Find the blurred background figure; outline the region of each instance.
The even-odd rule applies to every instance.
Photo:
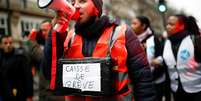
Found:
[[[146,43],[145,45],[147,39],[153,35],[153,32],[150,26],[150,22],[148,18],[144,16],[138,16],[134,18],[133,17],[131,24],[131,26],[133,30],[136,34],[139,40],[143,45],[146,49]]]
[[[2,58],[3,50],[1,44],[0,45],[0,59]],[[0,92],[0,101],[2,101],[2,94]],[[0,40],[2,36],[3,35],[0,35]],[[1,64],[1,60],[0,61]],[[1,79],[0,81],[1,83]]]
[[[52,28],[52,24],[51,20],[45,20],[43,21],[42,21],[39,27],[41,27],[37,30],[38,29],[32,29],[29,35],[28,36],[28,40],[27,45],[28,51],[30,55],[32,66],[32,72],[34,79],[34,96],[33,100],[36,101],[64,101],[64,99],[62,96],[61,98],[58,96],[53,96],[48,90],[49,86],[49,81],[45,79],[44,75],[43,74],[43,59],[44,55],[43,51],[46,39],[49,32]]]
[[[156,91],[157,91],[157,101],[162,101],[163,97],[165,98],[165,101],[170,101],[170,94],[169,85],[166,67],[163,64],[162,54],[163,50],[163,38],[160,36],[155,34],[150,24],[150,20],[145,16],[138,16],[134,18],[133,18],[131,26],[133,30],[137,35],[139,40],[140,40],[141,44],[143,45],[146,52],[149,63],[150,64],[154,79]]]
[[[45,21],[41,22],[40,27],[37,31],[37,29],[32,29],[29,35],[28,36],[28,41],[27,43],[29,51],[31,57],[32,63],[36,68],[32,68],[35,69],[34,72],[37,68],[37,70],[41,69],[39,67],[41,63],[41,61],[43,57],[43,52],[45,41],[47,37],[48,33],[52,27],[51,22],[50,20],[43,20]]]
[[[198,25],[197,27],[196,19],[192,16],[187,16],[183,14],[179,14],[177,15],[173,15],[168,18],[167,25],[167,29],[168,37],[166,41],[165,42],[164,48],[163,55],[164,60],[168,68],[168,70],[171,82],[171,89],[173,93],[174,101],[200,101],[201,97],[201,64],[200,66],[201,58],[201,48],[200,43],[201,45],[201,40]]]
[[[43,51],[46,38],[46,36],[51,28],[52,27],[51,22],[50,20],[45,20],[43,21],[42,21],[39,27],[39,29],[32,29],[30,33],[28,35],[28,39],[27,46],[28,52],[30,56],[32,65],[32,72],[34,80],[34,95],[33,99],[37,101],[39,100],[39,96],[41,92],[40,91],[40,83],[43,87],[45,84],[45,82],[41,83],[40,82],[42,78],[42,74],[40,73],[41,67],[40,67],[42,59],[43,59]]]
[[[33,91],[33,85],[31,69],[30,62],[26,54],[23,53],[25,53],[24,50],[20,49],[14,48],[12,43],[13,43],[12,37],[8,35],[3,35],[1,38],[0,42],[2,49],[1,59],[0,64],[0,93],[2,97],[3,101],[32,101]]]

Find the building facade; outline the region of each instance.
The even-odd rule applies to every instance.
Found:
[[[38,28],[41,21],[52,18],[54,14],[53,11],[52,11],[48,9],[42,9],[38,8],[37,4],[37,0],[0,0],[0,35],[7,34],[5,35],[9,34],[12,35],[15,41],[23,40],[21,39],[26,36],[32,28]]]
[[[33,28],[38,28],[41,21],[45,19],[51,18],[54,16],[54,12],[48,9],[42,9],[38,8],[37,4],[37,0],[0,0],[0,35],[3,34],[10,34],[15,38],[13,39],[19,40],[21,39],[28,34],[29,31]],[[158,12],[157,5],[158,0],[104,0],[104,8],[103,13],[107,15],[112,16],[118,17],[124,21],[129,24],[132,18],[138,15],[142,15],[150,17],[148,18],[152,21],[151,23],[156,32],[160,32],[164,31],[163,20],[160,13]]]

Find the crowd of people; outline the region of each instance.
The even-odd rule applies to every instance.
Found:
[[[76,19],[74,27],[70,29],[69,25],[70,17],[71,13],[67,14],[63,12],[56,12],[57,15],[51,20],[46,20],[40,23],[40,29],[32,29],[27,37],[29,39],[18,48],[14,48],[12,35],[4,35],[0,37],[0,101],[200,101],[201,97],[201,35],[199,28],[194,17],[183,14],[178,14],[170,15],[167,19],[167,24],[164,33],[168,33],[166,37],[161,34],[155,33],[151,25],[151,21],[148,16],[139,15],[131,20],[131,25],[124,24],[118,19],[111,19],[106,15],[102,15],[103,0],[72,0],[72,4],[80,14],[78,19]],[[58,31],[58,25],[61,27]]]

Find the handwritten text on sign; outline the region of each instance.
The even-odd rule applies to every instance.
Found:
[[[100,70],[100,63],[88,63],[86,64],[63,64],[63,77],[62,75],[63,81],[63,87],[73,88],[80,89],[83,91],[101,91],[101,82],[100,77],[101,79],[100,75],[101,77]]]

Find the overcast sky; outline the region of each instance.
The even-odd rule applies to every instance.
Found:
[[[182,10],[182,9],[189,14],[193,15],[198,21],[199,26],[201,29],[201,0],[166,0],[168,3],[168,5],[177,9]]]

